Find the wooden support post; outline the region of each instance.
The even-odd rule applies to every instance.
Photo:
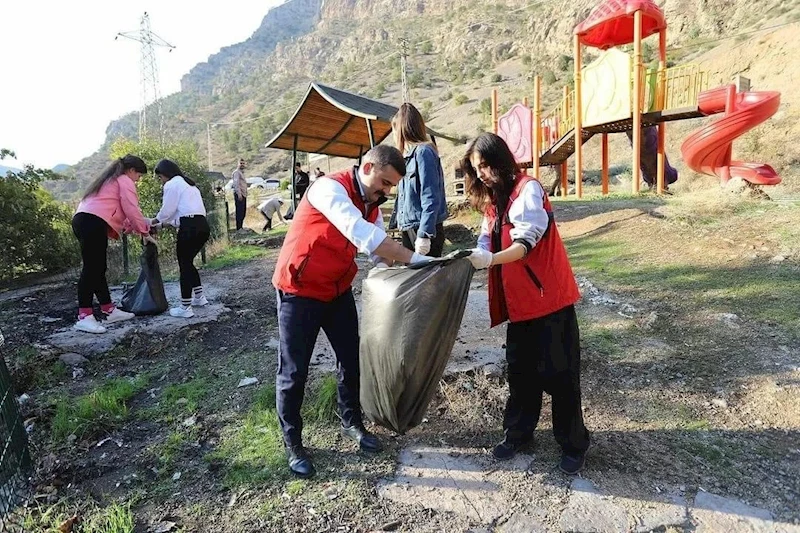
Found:
[[[642,94],[642,10],[637,10],[634,15],[634,53],[633,76],[633,108],[632,112],[633,130],[633,151],[631,175],[632,177],[632,192],[635,194],[639,192],[640,186],[640,175],[642,124],[641,120]]]
[[[608,133],[602,133],[601,142],[602,173],[601,175],[602,191],[603,196],[609,194],[609,164],[608,137]]]
[[[493,88],[491,95],[491,108],[492,128],[492,132],[497,135],[498,131],[498,93],[496,88]]]
[[[561,164],[561,197],[564,198],[567,196],[568,186],[568,163],[565,159]]]
[[[375,146],[375,142],[374,133],[371,121],[369,119],[365,119],[366,121],[368,134],[371,148]]]
[[[291,192],[292,197],[291,199],[292,211],[293,215],[296,211],[297,206],[296,197],[296,174],[297,154],[297,150],[298,138],[295,134],[293,142],[292,161],[291,174],[292,172],[291,181]]]
[[[666,29],[662,29],[659,34],[659,63],[657,81],[657,92],[658,96],[657,107],[658,111],[663,111],[666,101],[665,97],[666,85]],[[661,121],[658,125],[657,174],[657,194],[662,195],[665,190],[665,179],[666,161],[665,150],[666,124]]]
[[[575,40],[574,77],[574,107],[573,111],[574,115],[575,147],[575,180],[576,194],[578,198],[582,198],[582,173],[583,169],[582,144],[582,102],[581,79],[581,48],[580,37],[576,35]]]
[[[542,142],[541,115],[541,82],[538,75],[534,77],[533,115],[532,130],[533,128],[532,143],[532,164],[534,172],[534,176],[537,180],[541,178],[540,163],[540,157]]]

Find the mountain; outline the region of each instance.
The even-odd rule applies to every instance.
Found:
[[[59,173],[63,174],[69,172],[71,168],[71,166],[66,164],[56,164],[52,169],[53,172]]]
[[[12,172],[17,173],[21,172],[21,169],[16,168],[2,165],[0,165],[0,177],[5,177],[8,172]]]
[[[451,135],[469,137],[489,127],[488,99],[492,86],[499,88],[501,110],[532,94],[532,77],[535,72],[543,77],[543,101],[546,111],[559,103],[564,85],[572,85],[572,29],[599,3],[595,0],[510,0],[479,3],[468,0],[290,0],[270,10],[249,39],[224,48],[190,70],[182,79],[182,90],[162,100],[168,136],[194,138],[203,159],[208,153],[206,122],[225,123],[212,129],[210,150],[214,169],[229,174],[239,156],[247,159],[253,175],[288,176],[289,153],[264,149],[263,144],[287,122],[312,80],[397,105],[400,101],[400,39],[405,36],[409,41],[408,78],[412,100],[426,116],[431,127]],[[659,2],[668,18],[669,64],[697,63],[709,71],[710,86],[728,82],[738,73],[750,78],[755,88],[782,90],[783,109],[771,121],[737,143],[734,148],[744,154],[754,154],[785,172],[800,169],[800,157],[790,140],[800,133],[800,88],[791,81],[798,70],[791,58],[800,56],[800,45],[791,37],[800,27],[800,4],[776,0],[766,0],[761,11],[745,0],[664,0]],[[138,113],[134,112],[108,124],[106,141],[98,151],[73,167],[79,183],[83,184],[106,165],[110,145],[117,136],[136,136]],[[680,158],[679,145],[686,133],[701,122],[671,123],[668,130],[668,153],[673,161]],[[630,146],[624,136],[612,136],[612,156],[629,165]],[[448,176],[463,147],[443,143],[441,149]],[[658,38],[652,37],[643,46],[645,61],[655,60]],[[591,141],[587,145],[587,165],[594,165],[600,148]],[[585,61],[590,62],[600,51],[586,50]]]

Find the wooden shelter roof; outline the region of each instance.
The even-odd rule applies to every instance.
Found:
[[[294,114],[283,128],[266,144],[266,148],[273,148],[357,159],[372,147],[383,141],[392,131],[391,120],[398,108],[384,103],[317,83],[312,81],[305,96]],[[436,137],[445,137],[429,129],[429,134]]]

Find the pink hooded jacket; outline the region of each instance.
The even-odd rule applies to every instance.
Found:
[[[109,227],[108,237],[118,239],[121,232],[145,235],[149,234],[149,223],[143,216],[139,204],[138,196],[134,182],[127,175],[121,175],[117,178],[108,180],[97,193],[82,200],[75,213],[88,213],[97,216],[105,221]]]

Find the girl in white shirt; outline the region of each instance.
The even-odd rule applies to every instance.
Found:
[[[163,195],[162,206],[151,225],[167,224],[178,228],[176,248],[180,274],[181,306],[170,309],[170,316],[189,318],[194,317],[192,306],[204,306],[209,303],[204,295],[199,274],[193,263],[194,259],[209,239],[210,230],[206,217],[206,212],[200,192],[193,180],[184,176],[177,164],[164,158],[155,166],[154,173],[163,183]]]

